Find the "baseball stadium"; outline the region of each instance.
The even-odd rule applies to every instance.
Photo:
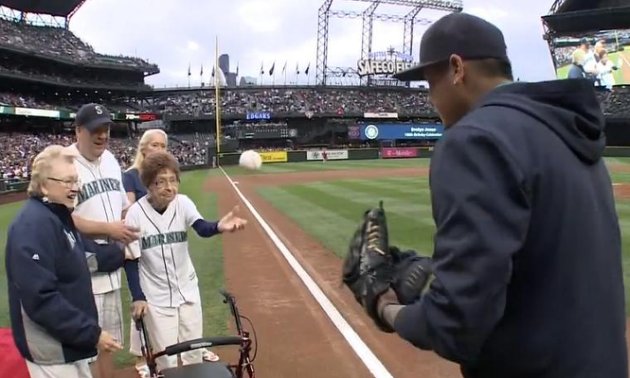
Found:
[[[342,265],[353,233],[367,210],[382,201],[387,212],[390,243],[430,257],[434,247],[435,224],[432,211],[429,171],[433,149],[446,131],[426,89],[397,80],[391,76],[416,61],[418,39],[413,37],[413,25],[432,22],[421,16],[426,8],[444,14],[467,11],[461,0],[360,0],[367,10],[360,12],[332,10],[337,1],[325,0],[317,13],[317,62],[312,66],[316,80],[306,85],[247,82],[226,67],[207,85],[157,89],[144,81],[160,72],[160,62],[151,63],[140,56],[106,55],[95,50],[67,27],[86,0],[0,0],[0,250],[4,256],[8,228],[24,204],[34,157],[50,144],[69,146],[75,141],[75,116],[83,104],[98,103],[110,110],[113,121],[108,148],[125,170],[132,165],[141,134],[156,127],[168,133],[168,151],[176,157],[183,172],[179,192],[189,196],[205,219],[218,219],[237,205],[248,226],[238,233],[205,239],[191,232],[188,237],[191,258],[197,272],[202,303],[204,337],[231,336],[245,329],[252,341],[248,353],[258,377],[461,377],[460,367],[428,351],[421,351],[394,334],[380,332],[341,280]],[[588,40],[587,49],[607,47],[609,60],[614,63],[612,85],[593,85],[606,119],[605,161],[611,176],[622,235],[626,314],[630,307],[630,164],[630,7],[619,1],[554,0],[547,15],[539,15],[558,78],[566,78],[575,52]],[[330,67],[328,49],[330,19],[343,13],[345,17],[362,18],[364,23],[360,59],[355,67]],[[124,278],[121,291],[125,330],[121,350],[114,354],[115,378],[139,377],[129,346],[131,296]],[[385,19],[406,24],[401,50],[372,51],[372,22]],[[7,377],[25,378],[25,368],[9,358],[17,353],[9,332],[0,338],[0,371]],[[0,330],[11,330],[6,269],[0,265]],[[235,364],[241,355],[238,345],[209,345],[220,358],[219,364]],[[262,158],[262,167],[254,170],[239,166],[239,158],[244,150],[256,150]],[[408,16],[387,15],[378,11],[379,2],[402,7]],[[230,59],[216,52],[217,67]],[[232,305],[236,305],[240,316],[236,323]]]

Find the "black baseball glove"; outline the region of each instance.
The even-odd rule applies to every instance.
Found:
[[[355,298],[363,307],[379,328],[386,332],[393,332],[392,328],[379,317],[377,307],[379,297],[391,288],[395,293],[400,304],[409,304],[418,300],[430,277],[431,271],[430,258],[418,256],[414,251],[406,251],[402,252],[397,248],[389,245],[387,223],[382,201],[377,208],[369,209],[364,214],[363,220],[355,232],[350,244],[343,266],[342,282],[353,292]]]

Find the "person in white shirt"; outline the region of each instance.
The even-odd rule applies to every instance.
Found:
[[[76,114],[75,121],[77,142],[66,148],[73,157],[81,184],[72,216],[77,228],[84,234],[100,244],[121,243],[125,245],[138,238],[138,230],[122,222],[123,213],[129,202],[122,183],[122,170],[117,160],[111,152],[107,150],[112,119],[109,111],[102,105],[91,103],[81,107]],[[121,343],[123,342],[123,313],[120,294],[121,282],[121,268],[111,273],[92,273],[92,286],[98,313],[99,325]],[[97,359],[92,361],[91,368],[94,375],[100,378],[113,378],[114,370],[113,358],[111,354],[99,353]]]
[[[615,80],[614,78],[613,71],[618,69],[614,63],[609,60],[607,50],[602,50],[599,54],[599,60],[597,64],[597,68],[599,79],[600,85],[607,88],[608,90],[612,90],[612,88],[615,84]]]
[[[147,155],[142,162],[140,169],[140,179],[149,192],[130,206],[125,219],[126,224],[140,229],[140,239],[129,244],[128,249],[133,258],[125,267],[127,278],[133,301],[133,319],[143,318],[153,350],[158,352],[173,344],[202,337],[203,331],[202,307],[197,275],[189,254],[188,245],[188,229],[193,228],[200,237],[209,237],[225,232],[232,232],[243,229],[247,222],[236,215],[238,206],[217,222],[208,222],[203,218],[190,198],[178,192],[180,180],[179,164],[173,155],[164,151],[158,151]],[[200,349],[181,354],[183,364],[202,363],[202,357]],[[156,360],[158,370],[177,366],[177,356],[163,356]]]

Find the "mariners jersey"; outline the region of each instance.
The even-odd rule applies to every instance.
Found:
[[[125,218],[125,223],[140,228],[141,238],[129,244],[129,249],[134,258],[139,258],[139,268],[140,284],[147,301],[153,305],[163,307],[177,307],[186,302],[198,302],[200,298],[197,275],[189,255],[188,244],[188,230],[195,221],[202,218],[194,203],[185,195],[179,193],[162,214],[156,211],[148,201],[148,197],[144,196],[130,207]]]
[[[129,203],[126,193],[122,184],[122,170],[118,162],[112,153],[106,150],[99,159],[92,162],[84,158],[78,151],[75,144],[69,147],[75,158],[75,164],[81,184],[75,205],[74,214],[85,219],[102,222],[111,222],[120,221],[122,217],[122,211]],[[121,269],[110,273],[92,273],[92,279],[93,293],[98,294],[109,292],[121,288]],[[93,239],[99,243],[109,243],[115,241],[104,239]]]

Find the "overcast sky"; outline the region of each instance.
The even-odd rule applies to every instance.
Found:
[[[295,82],[296,63],[302,72],[310,62],[310,84],[315,81],[318,10],[323,0],[87,0],[70,21],[71,30],[101,53],[139,56],[159,65],[161,73],[146,80],[155,87],[188,86],[188,65],[192,67],[191,85],[199,85],[201,64],[204,68],[203,82],[209,82],[215,55],[215,37],[219,36],[219,52],[229,54],[232,73],[239,64],[239,76],[251,76],[259,80],[261,62],[267,72],[274,61],[276,62],[276,83],[284,83],[282,68],[287,61],[287,82]],[[552,0],[464,0],[464,11],[486,18],[503,30],[516,76],[528,81],[554,79],[553,67],[547,46],[542,37],[543,31],[540,17],[549,11]],[[361,19],[345,19],[330,17],[328,66],[356,67],[361,51]],[[401,52],[403,41],[403,23],[374,21],[373,51],[383,51],[391,46]],[[370,4],[355,1],[334,0],[332,10],[361,11]],[[411,9],[381,4],[376,13],[403,15]],[[417,60],[419,39],[426,27],[418,23],[415,28],[413,57]],[[422,10],[417,17],[434,20],[447,13]],[[271,77],[266,73],[264,83],[271,83]],[[306,83],[307,77],[302,74],[298,79]]]

